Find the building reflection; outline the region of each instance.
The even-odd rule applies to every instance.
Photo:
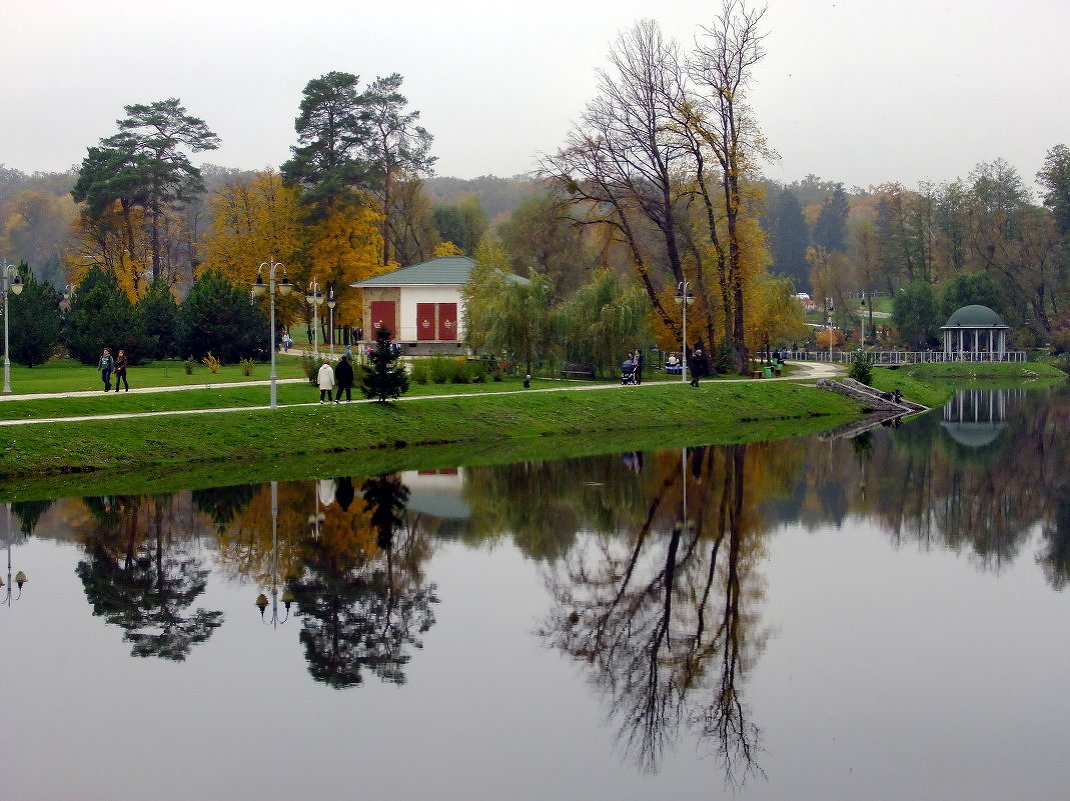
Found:
[[[942,408],[943,427],[956,442],[967,447],[983,447],[992,443],[1006,426],[1009,407],[1015,402],[1019,402],[1024,398],[1026,389],[968,389],[956,391],[954,397]]]

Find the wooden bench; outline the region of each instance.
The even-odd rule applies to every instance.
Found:
[[[593,379],[595,376],[595,370],[593,365],[580,363],[567,363],[561,373],[564,378],[586,378]]]

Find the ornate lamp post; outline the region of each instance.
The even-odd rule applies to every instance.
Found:
[[[293,594],[288,590],[284,591],[282,597],[285,613],[281,620],[278,614],[278,539],[277,532],[278,510],[278,481],[271,481],[272,542],[272,576],[271,599],[272,614],[270,622],[273,627],[288,620],[291,605],[294,600]],[[263,622],[269,623],[264,614],[269,601],[264,593],[260,593],[254,604],[259,608]]]
[[[682,382],[686,382],[688,369],[687,346],[687,308],[694,300],[690,282],[685,281],[678,283],[678,290],[673,300],[678,304],[682,306],[682,349],[681,354],[682,358],[681,373],[681,378]]]
[[[314,278],[308,286],[306,293],[306,301],[312,307],[313,313],[313,355],[314,361],[318,359],[318,309],[324,302],[323,294],[319,290],[319,284]]]
[[[333,350],[335,329],[333,323],[333,311],[337,304],[337,303],[334,297],[333,286],[329,286],[327,304],[329,311],[329,329],[330,333],[329,338],[329,346],[330,352],[333,358]]]
[[[9,337],[9,307],[8,300],[9,290],[17,295],[22,293],[23,285],[16,266],[5,261],[0,269],[0,276],[3,300],[4,334],[4,365],[3,394],[11,394],[10,373]]]
[[[275,278],[275,270],[283,265],[270,261],[260,264],[257,273],[257,279],[252,288],[254,295],[261,296],[266,292],[270,295],[270,341],[269,345],[271,370],[270,375],[270,408],[275,409],[277,405],[277,381],[275,335],[275,295],[276,291]],[[292,290],[294,286],[288,279],[284,270],[282,280],[278,287],[278,291],[283,295],[288,295]],[[262,275],[266,266],[269,276],[269,284],[265,286]]]
[[[12,577],[11,544],[12,537],[11,532],[11,503],[5,503],[6,519],[5,533],[7,556],[7,571],[6,594],[5,603],[9,606],[13,600],[18,600],[21,596],[22,589],[24,584],[27,580],[25,573],[21,570],[16,573],[14,577],[14,581],[17,585],[18,589],[18,595],[12,598]],[[0,579],[0,586],[4,585],[3,579]]]
[[[833,298],[829,297],[826,297],[826,320],[829,342],[829,360],[831,365],[833,358],[833,332],[832,319],[833,307]]]

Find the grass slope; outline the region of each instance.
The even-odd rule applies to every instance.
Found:
[[[53,423],[0,428],[0,495],[10,495],[31,478],[101,471],[111,476],[146,471],[159,477],[209,467],[212,473],[230,472],[246,481],[251,465],[267,465],[280,477],[316,465],[330,473],[344,464],[352,473],[373,472],[384,464],[383,453],[422,447],[462,446],[449,456],[455,465],[464,463],[463,454],[471,451],[479,460],[547,457],[635,449],[638,445],[724,443],[779,438],[833,427],[858,415],[860,407],[849,399],[811,387],[787,383],[707,383],[698,389],[672,384],[645,387],[445,397],[388,404],[358,404],[247,410],[166,417]]]

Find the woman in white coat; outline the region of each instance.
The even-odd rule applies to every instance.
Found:
[[[335,382],[333,369],[327,360],[321,366],[317,374],[318,385],[320,392],[320,403],[330,402],[333,388]]]

